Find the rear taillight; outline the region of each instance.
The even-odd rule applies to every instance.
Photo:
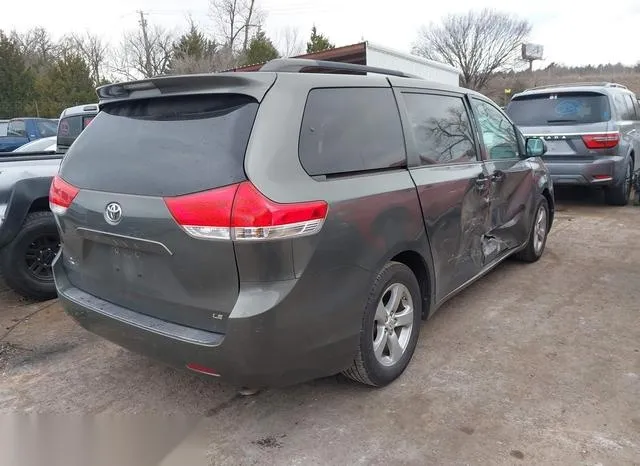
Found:
[[[199,193],[184,196],[165,198],[165,203],[176,221],[187,233],[194,237],[204,239],[217,239],[243,241],[256,241],[305,236],[315,234],[322,228],[328,209],[327,203],[323,201],[281,204],[272,201],[264,196],[249,182],[242,183]]]
[[[195,237],[205,239],[230,239],[231,212],[238,185],[236,184],[213,190],[183,196],[164,198],[165,203],[176,221],[186,232]]]
[[[59,176],[55,176],[50,187],[49,200],[50,209],[54,214],[61,215],[65,213],[79,192],[79,189],[62,180]]]
[[[620,138],[620,134],[617,132],[610,133],[602,133],[582,135],[582,139],[585,145],[589,149],[608,149],[616,147],[618,145]]]

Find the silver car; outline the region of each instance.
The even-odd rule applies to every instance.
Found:
[[[640,108],[636,96],[623,85],[612,83],[579,83],[534,88],[515,95],[505,110],[526,137],[542,137],[547,142],[547,152],[543,159],[548,167],[555,186],[565,185],[604,186],[607,202],[612,205],[626,205],[629,199],[632,175],[640,149]]]

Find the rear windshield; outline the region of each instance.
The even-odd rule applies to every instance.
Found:
[[[575,125],[608,121],[612,117],[607,96],[597,93],[579,92],[573,93],[553,93],[516,97],[508,105],[506,111],[512,120],[519,126]]]
[[[61,148],[68,148],[75,140],[85,128],[95,115],[76,115],[61,119],[58,127],[57,138],[57,145]]]
[[[219,187],[245,180],[244,155],[258,106],[254,99],[241,95],[226,94],[222,95],[198,95],[139,100],[106,105],[81,134],[68,151],[61,168],[62,177],[77,187],[117,193],[158,196],[175,196]]]

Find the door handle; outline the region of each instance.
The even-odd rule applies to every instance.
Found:
[[[476,188],[480,191],[484,191],[486,188],[487,177],[483,174],[480,174],[475,180],[475,184]]]
[[[504,180],[505,176],[504,172],[498,170],[491,174],[491,181],[494,183],[500,182]]]

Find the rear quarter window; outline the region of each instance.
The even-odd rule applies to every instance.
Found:
[[[616,93],[614,97],[614,102],[618,118],[622,120],[636,120],[635,109],[632,101],[629,94],[621,93]]]
[[[406,157],[402,129],[398,110],[391,88],[325,88],[311,90],[308,96],[302,123],[299,145],[300,160],[304,169],[312,176],[362,172],[406,166]]]

